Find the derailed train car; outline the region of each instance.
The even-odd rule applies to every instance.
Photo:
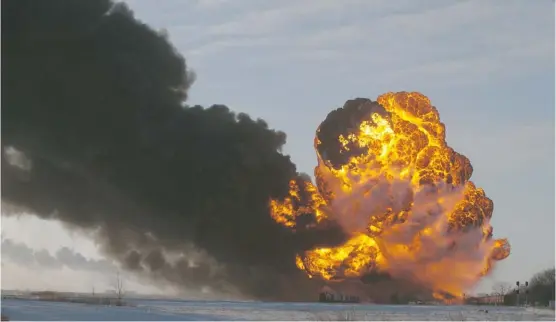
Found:
[[[319,294],[319,302],[330,303],[360,303],[360,297],[358,296],[348,294],[344,294],[340,292],[336,291],[329,287],[325,285],[321,290]]]

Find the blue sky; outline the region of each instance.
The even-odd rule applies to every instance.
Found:
[[[438,109],[447,129],[448,144],[471,159],[474,169],[473,181],[484,189],[495,205],[493,222],[495,236],[509,237],[513,254],[498,266],[493,276],[483,282],[478,290],[489,290],[495,281],[525,280],[537,271],[554,265],[555,210],[554,91],[554,2],[550,0],[525,1],[521,0],[462,1],[368,0],[289,0],[271,1],[249,0],[126,0],[136,17],[157,29],[166,29],[171,40],[198,76],[191,90],[188,104],[226,104],[236,111],[265,119],[271,127],[285,131],[289,137],[284,152],[290,154],[300,171],[312,173],[316,160],[312,145],[315,130],[330,110],[341,106],[346,100],[356,97],[376,98],[379,94],[390,91],[419,91],[427,95]],[[31,226],[3,218],[3,234],[17,240],[17,229]],[[92,254],[94,246],[68,239],[58,244],[84,248],[81,253]],[[43,245],[34,236],[19,239],[27,244]]]

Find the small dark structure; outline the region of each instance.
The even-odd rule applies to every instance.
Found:
[[[360,299],[358,296],[350,295],[343,294],[335,291],[329,287],[325,285],[319,294],[319,302],[330,303],[360,303]]]

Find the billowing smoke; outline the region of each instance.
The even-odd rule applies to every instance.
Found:
[[[38,250],[34,250],[25,244],[16,242],[8,238],[3,238],[1,243],[2,251],[2,255],[12,261],[28,268],[45,269],[62,269],[64,266],[73,270],[81,270],[105,274],[111,276],[118,270],[111,262],[105,259],[98,260],[92,259],[88,259],[83,255],[66,247],[59,248],[53,255],[45,249]]]
[[[396,286],[388,289],[399,289],[400,281],[407,281],[406,285],[421,286],[422,290],[431,290],[437,298],[449,299],[459,298],[492,270],[495,263],[509,256],[510,248],[507,239],[493,239],[493,230],[490,221],[493,211],[493,203],[480,188],[470,181],[473,169],[469,160],[452,149],[446,142],[444,125],[437,110],[426,96],[415,91],[381,94],[376,101],[360,98],[347,101],[343,107],[330,112],[317,130],[315,140],[318,164],[315,169],[316,184],[291,180],[289,197],[271,202],[271,214],[276,221],[292,229],[299,229],[298,217],[307,212],[315,212],[317,221],[332,220],[340,225],[349,238],[345,243],[336,247],[318,247],[297,256],[296,265],[311,276],[333,281],[359,279],[382,282],[388,277],[394,280]],[[296,204],[302,194],[309,194],[311,202],[301,207]],[[379,289],[376,295],[384,295],[385,289]]]
[[[134,18],[132,12],[125,5],[107,0],[76,1],[72,0],[4,0],[2,8],[2,202],[45,218],[58,219],[74,227],[95,231],[105,253],[129,270],[191,289],[201,289],[208,286],[216,290],[269,299],[292,299],[314,295],[311,281],[295,267],[295,255],[313,247],[339,244],[345,240],[344,232],[333,224],[324,224],[317,233],[312,229],[315,216],[310,214],[306,217],[307,229],[293,231],[278,224],[268,215],[269,199],[287,196],[290,178],[300,177],[289,157],[280,152],[286,138],[284,133],[273,130],[262,120],[254,120],[244,113],[236,114],[221,104],[207,108],[183,105],[194,78],[185,61],[165,37]]]

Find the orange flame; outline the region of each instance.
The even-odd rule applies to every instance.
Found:
[[[317,248],[298,255],[296,265],[310,276],[331,279],[360,277],[372,271],[386,272],[395,277],[409,278],[430,288],[437,294],[446,293],[459,296],[492,270],[493,262],[509,257],[510,247],[506,239],[493,240],[490,220],[493,210],[493,202],[469,180],[473,171],[470,161],[447,145],[445,139],[445,128],[436,109],[425,95],[415,92],[385,93],[376,100],[385,109],[372,111],[357,122],[355,128],[337,137],[341,154],[349,156],[348,161],[336,167],[318,152],[323,143],[318,139],[319,127],[315,141],[318,163],[315,169],[316,186],[309,182],[290,181],[290,195],[283,200],[270,200],[270,212],[273,220],[295,230],[297,216],[313,212],[318,223],[327,218],[337,221],[350,236],[349,240],[339,247]],[[310,200],[302,204],[301,191]]]

